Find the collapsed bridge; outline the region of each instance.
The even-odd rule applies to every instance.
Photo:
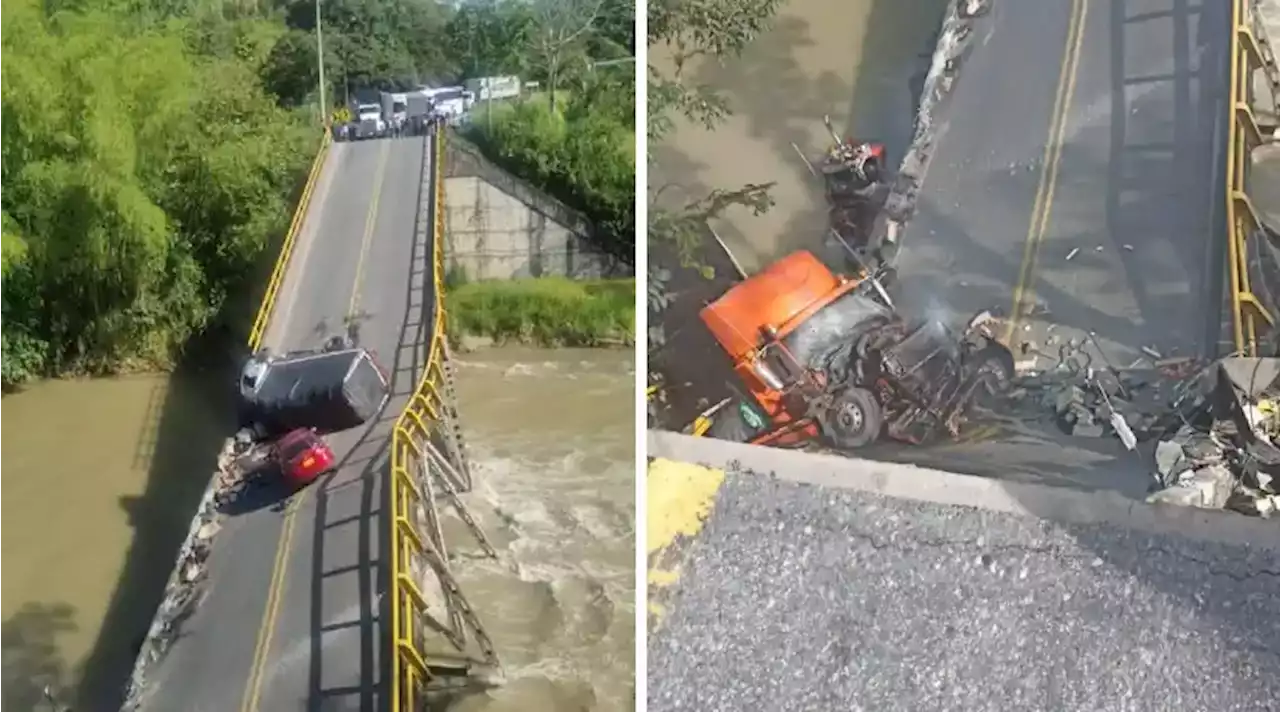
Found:
[[[327,437],[338,464],[332,472],[291,497],[270,488],[225,497],[233,459],[225,452],[167,588],[165,600],[140,651],[126,706],[138,710],[201,709],[279,710],[342,704],[363,709],[420,709],[430,691],[498,673],[498,657],[478,615],[452,575],[451,553],[461,542],[444,534],[451,520],[470,532],[481,555],[497,555],[462,502],[473,485],[453,389],[453,367],[445,334],[443,245],[445,129],[436,127],[425,135],[350,144],[323,140],[252,330],[248,352],[267,347],[279,353],[319,348],[333,333],[358,334],[360,346],[375,354],[388,375],[390,397],[384,409],[362,426]]]
[[[1089,437],[1021,421],[975,430],[969,439],[926,448],[894,446],[859,449],[853,457],[765,448],[656,431],[649,433],[648,503],[650,623],[648,709],[882,709],[1133,708],[1266,708],[1277,695],[1275,682],[1256,672],[1280,666],[1280,616],[1269,589],[1280,566],[1280,532],[1273,521],[1141,502],[1157,463],[1136,457],[1115,437]],[[980,310],[999,309],[1008,316],[1004,336],[1026,371],[1052,368],[1057,344],[1086,341],[1100,371],[1103,353],[1121,368],[1143,358],[1149,371],[1167,358],[1213,359],[1231,352],[1265,353],[1271,313],[1252,256],[1260,237],[1247,183],[1248,154],[1265,133],[1253,116],[1252,68],[1270,59],[1245,1],[1188,3],[1169,0],[974,3],[955,1],[928,91],[938,91],[906,167],[906,204],[889,205],[910,218],[897,234],[897,301],[907,311],[955,323]],[[1169,444],[1161,470],[1198,465],[1179,442]],[[744,670],[741,660],[776,650],[774,665]],[[961,22],[954,8],[988,4],[986,15]],[[1191,433],[1187,445],[1203,445],[1203,433]]]
[[[1248,0],[1190,6],[1164,0],[1115,1],[1077,0],[1048,7],[994,1],[976,18],[962,18],[959,5],[949,17],[927,89],[917,136],[890,202],[890,213],[908,219],[896,231],[897,298],[904,310],[953,321],[987,308],[1007,315],[1003,338],[1019,358],[1019,371],[1052,370],[1065,346],[1088,352],[1098,369],[1155,368],[1175,358],[1209,360],[1232,353],[1252,355],[1267,351],[1272,318],[1257,249],[1263,237],[1247,183],[1250,153],[1265,137],[1253,106],[1275,107],[1277,81],[1268,41]],[[962,472],[1142,494],[1149,480],[1116,438],[1080,437],[1023,421],[975,429],[961,441],[922,452],[876,452],[872,456]]]

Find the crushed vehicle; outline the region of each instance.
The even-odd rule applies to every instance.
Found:
[[[321,350],[291,352],[278,356],[265,348],[248,358],[239,376],[239,430],[235,438],[236,474],[230,483],[232,492],[259,481],[265,473],[294,488],[303,487],[335,467],[336,457],[322,436],[358,427],[377,415],[389,399],[389,380],[371,352],[355,345],[351,336],[332,337]]]
[[[268,451],[269,465],[279,472],[286,482],[293,487],[304,487],[335,467],[337,460],[332,449],[314,429],[306,428],[298,428],[286,434],[272,443]]]
[[[1013,354],[990,334],[990,314],[978,313],[959,334],[937,320],[909,321],[898,314],[879,276],[864,272],[853,279],[837,276],[811,252],[800,250],[739,283],[701,311],[700,318],[729,357],[741,386],[740,396],[701,416],[711,423],[694,425],[712,437],[756,444],[789,447],[819,441],[843,450],[865,447],[884,437],[915,444],[924,444],[945,432],[956,438],[976,396],[1006,389],[1014,372]]]
[[[858,252],[867,248],[875,228],[875,221],[888,196],[887,163],[886,150],[883,143],[843,138],[834,130],[829,116],[824,116],[824,124],[833,140],[816,167],[797,146],[793,145],[813,175],[821,177],[828,210],[828,226],[832,234],[850,251]]]
[[[362,425],[379,412],[390,396],[388,379],[370,351],[351,345],[340,337],[319,351],[299,351],[277,356],[264,349],[249,359],[242,371],[240,381],[241,427],[251,432],[255,441],[274,439],[299,428],[313,428],[322,433],[338,432]]]
[[[1123,368],[1110,367],[1100,349],[1092,354],[1085,351],[1085,339],[1064,343],[1056,364],[1018,374],[1000,409],[1024,424],[1046,419],[1071,436],[1120,439],[1125,449],[1154,460],[1148,472],[1153,476],[1148,503],[1228,510],[1252,516],[1273,517],[1280,513],[1280,358],[1231,356],[1212,361],[1191,357],[1163,357],[1153,349]]]

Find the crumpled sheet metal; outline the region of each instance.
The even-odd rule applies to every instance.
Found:
[[[1009,396],[1012,407],[1027,403],[1053,417],[1064,431],[1077,436],[1112,437],[1117,435],[1106,419],[1118,412],[1142,442],[1156,441],[1153,453],[1153,489],[1148,502],[1216,509],[1228,509],[1265,518],[1280,510],[1280,404],[1267,396],[1280,396],[1280,359],[1231,357],[1206,364],[1166,362],[1158,368],[1112,372],[1061,368],[1019,375]]]
[[[1130,378],[1126,373],[1107,389],[1123,398],[1116,409],[1130,409],[1124,415],[1143,441],[1156,441],[1152,465],[1155,490],[1148,497],[1147,502],[1235,511],[1254,516],[1270,516],[1280,509],[1280,446],[1280,404],[1268,397],[1280,394],[1280,359],[1259,359],[1255,357],[1225,357],[1199,369],[1181,369],[1165,376],[1164,382],[1143,382],[1142,388],[1165,387],[1158,397],[1138,407],[1134,387],[1122,393],[1119,385]],[[1058,381],[1037,373],[1047,391],[1041,403],[1060,416],[1072,416],[1087,421],[1098,401],[1087,398],[1088,387],[1060,374]]]

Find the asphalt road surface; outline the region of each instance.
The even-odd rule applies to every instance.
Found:
[[[994,711],[1019,710],[1232,710],[1258,712],[1280,709],[1280,598],[1280,558],[1273,549],[1255,549],[1138,533],[1108,525],[1061,525],[1012,514],[891,499],[872,494],[800,484],[759,475],[729,473],[720,487],[704,529],[687,547],[661,623],[649,636],[648,709],[654,712],[756,710]]]
[[[1094,333],[1099,348],[1089,347],[1097,365],[1130,366],[1146,347],[1164,356],[1217,354],[1221,329],[1221,278],[1225,256],[1222,198],[1229,8],[1227,3],[1190,4],[1173,0],[1078,0],[1054,3],[994,2],[990,13],[974,22],[972,44],[950,93],[935,114],[934,148],[913,218],[901,236],[896,297],[904,313],[936,317],[958,325],[984,308],[1015,315],[1011,343],[1054,355],[1064,341]],[[1066,436],[1052,424],[1018,420],[983,429],[968,440],[919,449],[887,443],[858,453],[863,457],[914,463],[964,473],[1142,495],[1150,483],[1147,453],[1126,453],[1116,439]],[[1038,358],[1037,368],[1053,366],[1051,358]]]
[[[382,504],[381,474],[386,469],[389,429],[412,390],[426,355],[421,347],[430,312],[423,287],[430,280],[429,234],[415,230],[419,207],[419,189],[430,159],[423,156],[427,138],[414,137],[332,145],[265,343],[278,350],[321,347],[326,337],[342,332],[346,316],[356,314],[360,344],[375,351],[392,378],[394,394],[381,416],[365,427],[329,438],[341,465],[335,474],[287,500],[279,492],[263,491],[231,503],[209,564],[211,580],[203,602],[152,677],[145,710],[372,710],[377,703],[379,554],[384,531],[377,513]]]

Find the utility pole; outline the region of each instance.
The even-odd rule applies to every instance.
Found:
[[[324,56],[321,25],[321,7],[320,0],[315,0],[315,12],[318,72],[319,96],[322,125],[327,128],[329,124],[329,112],[326,100],[326,86],[324,68]]]

